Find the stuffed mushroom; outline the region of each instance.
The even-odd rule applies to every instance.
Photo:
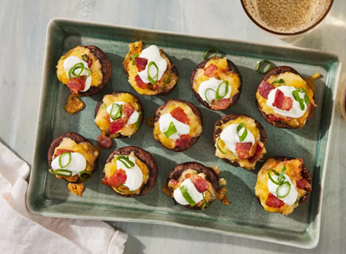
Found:
[[[104,178],[102,179],[102,183],[110,187],[115,193],[124,197],[132,197],[144,195],[148,193],[152,189],[156,182],[158,171],[156,162],[153,156],[148,152],[135,146],[130,146],[128,147],[124,147],[116,150],[108,157],[104,170]]]
[[[51,144],[48,153],[48,161],[49,171],[59,179],[63,179],[70,183],[68,187],[73,193],[81,196],[84,189],[83,183],[91,178],[93,173],[97,167],[99,152],[100,151],[82,136],[76,133],[70,132],[72,133],[66,133],[58,137]]]
[[[105,53],[100,49],[97,46],[78,46],[70,50],[59,59],[57,67],[57,73],[58,79],[70,89],[72,94],[76,94],[82,96],[89,96],[100,92],[108,83],[112,73],[112,65]]]
[[[111,147],[113,138],[129,137],[136,133],[140,127],[142,123],[144,114],[142,106],[138,98],[131,93],[123,92],[113,92],[113,93],[104,95],[97,104],[95,111],[95,123],[102,132],[98,138],[98,144],[100,147],[107,148]]]
[[[198,140],[202,131],[202,115],[199,109],[189,102],[181,100],[170,100],[158,108],[155,115],[153,135],[156,140],[167,149],[178,152],[186,150],[195,144]]]
[[[179,78],[177,69],[175,65],[171,63],[166,54],[160,49],[156,45],[152,45],[144,49],[143,48],[142,41],[139,41],[129,44],[129,51],[123,63],[126,74],[127,74],[130,85],[140,94],[149,95],[168,94],[175,86]]]
[[[206,107],[215,110],[223,110],[234,105],[239,99],[242,87],[242,77],[235,64],[226,58],[223,58],[215,56],[200,63],[194,70],[192,74],[190,83],[191,83],[192,90],[197,99]]]
[[[260,203],[266,211],[270,212],[281,213],[285,215],[291,214],[294,210],[296,208],[305,202],[308,198],[312,190],[312,180],[311,175],[304,163],[302,159],[283,157],[273,157],[266,160],[266,161],[262,166],[257,176],[257,180],[255,189],[255,193]]]
[[[290,67],[286,66],[280,66],[267,73],[258,87],[256,94],[257,104],[260,111],[266,121],[273,126],[281,128],[290,128],[295,129],[304,127],[307,122],[312,118],[316,105],[314,98],[314,91],[309,84],[297,71]]]
[[[230,164],[237,167],[242,167],[246,169],[254,169],[257,162],[262,159],[266,152],[266,147],[265,149],[267,138],[266,133],[262,125],[254,119],[248,116],[244,115],[231,114],[221,118],[220,120],[216,122],[213,135],[213,139],[215,150],[215,155]]]

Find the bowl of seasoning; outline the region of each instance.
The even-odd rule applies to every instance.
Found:
[[[334,0],[241,0],[242,5],[249,18],[258,26],[264,30],[271,33],[284,36],[291,35],[296,35],[304,33],[312,29],[322,22],[329,12],[333,4]]]

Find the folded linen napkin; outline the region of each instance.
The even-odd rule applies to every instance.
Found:
[[[28,183],[24,180],[28,177],[30,171],[29,166],[6,147],[0,143],[0,253],[13,254],[26,254],[30,253],[41,254],[55,254],[69,253],[80,254],[121,254],[124,250],[124,245],[127,239],[127,234],[117,231],[107,224],[100,221],[95,221],[64,219],[46,217],[30,214],[27,210],[25,204],[25,197]]]

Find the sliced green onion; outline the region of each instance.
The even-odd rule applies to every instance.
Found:
[[[222,150],[219,143],[221,139],[219,138],[218,137],[217,143],[217,147],[219,151],[223,154],[227,154],[228,150],[227,146],[226,149],[227,150]]]
[[[218,54],[218,49],[210,48],[211,49],[207,49],[204,53],[203,56],[204,60],[208,59],[208,54],[211,52],[215,52],[214,56],[217,56]]]
[[[54,174],[60,176],[65,176],[67,177],[72,176],[72,171],[64,169],[56,169],[55,171],[54,169]],[[64,174],[64,173],[68,173],[69,174]]]
[[[129,159],[127,156],[118,156],[117,159],[118,160],[122,162],[125,166],[126,168],[130,168],[134,167],[135,164],[130,160]]]
[[[237,127],[236,132],[237,130],[237,134],[239,138],[240,142],[243,142],[245,139],[247,135],[247,129],[244,122],[241,122]],[[245,128],[241,135],[238,133],[244,128]]]
[[[216,99],[219,100],[223,98],[228,94],[229,88],[229,82],[226,80],[219,84],[218,88],[217,86],[216,95]],[[221,87],[224,83],[225,85],[225,87],[224,94],[220,94],[220,91]]]
[[[285,175],[284,177],[286,169],[285,165],[283,165],[283,167],[278,177],[278,182],[281,184],[285,179]]]
[[[107,107],[105,103],[102,103],[101,107],[102,109],[106,109]]]
[[[276,194],[278,198],[285,198],[290,192],[291,188],[291,184],[287,181],[285,182],[284,182],[280,185],[279,186],[276,190]],[[288,185],[288,189],[289,188],[286,194],[282,195],[279,195],[279,191],[281,187],[282,188],[284,185]]]
[[[86,181],[90,180],[92,176],[92,173],[88,171],[84,170],[79,173],[79,178],[83,181],[85,182]],[[81,175],[86,174],[89,176],[86,178],[85,178]]]
[[[70,164],[72,159],[71,154],[71,152],[65,152],[61,154],[59,158],[59,165],[61,168],[65,168]],[[68,155],[69,158],[67,164],[63,165],[62,164],[62,158],[65,156]]]
[[[185,199],[189,204],[190,206],[194,206],[196,203],[189,194],[188,191],[187,187],[184,185],[180,187],[180,190],[182,194]]]
[[[264,59],[264,60],[259,61],[256,66],[255,70],[260,73],[262,74],[266,74],[268,72],[272,69],[272,65],[270,61]],[[262,66],[264,65],[267,67],[262,70]]]
[[[169,84],[171,81],[171,75],[170,74],[164,79],[164,83]]]
[[[117,187],[112,187],[115,188],[118,192],[123,193],[128,193],[125,191],[123,191],[117,188]],[[122,186],[124,186],[124,184],[120,184],[122,185],[118,185],[118,187]]]
[[[299,87],[298,92],[301,92],[305,94],[304,99],[305,102],[307,106],[309,106],[310,102],[307,92],[305,89],[306,88],[300,88]]]
[[[131,56],[131,60],[133,65],[135,65],[135,57],[136,59],[139,55],[140,54],[135,54]]]
[[[170,122],[170,124],[168,128],[164,133],[164,135],[168,138],[172,135],[176,133],[177,131],[175,126],[173,122]]]
[[[121,117],[122,115],[122,107],[124,106],[119,104],[113,103],[111,109],[110,113],[110,117],[114,120],[115,120]]]
[[[88,60],[88,56],[85,54],[81,56],[84,61],[87,62]]]
[[[136,122],[135,129],[138,130],[140,126],[141,118],[142,111],[140,111],[138,115],[138,118]]]
[[[80,78],[89,78],[87,77],[91,76],[91,70],[87,68],[84,68],[85,71],[87,71],[87,75],[79,75]]]
[[[282,79],[278,79],[276,80],[271,84],[273,84],[277,83],[282,84],[286,82]]]
[[[159,69],[155,62],[154,61],[150,61],[152,62],[149,62],[147,70],[148,72],[148,78],[150,82],[152,85],[156,85],[157,81],[158,81]],[[151,77],[150,72],[150,70],[152,65],[156,68],[157,72],[153,77]]]
[[[299,95],[299,91],[298,90],[294,90],[292,93],[293,96],[295,100],[299,103],[301,110],[304,110],[305,108],[305,106],[303,100]]]
[[[69,77],[70,79],[75,78],[80,76],[84,69],[84,64],[82,63],[78,63],[76,64],[70,69],[68,75],[69,73]],[[77,70],[80,69],[80,71],[77,75],[75,72]]]
[[[279,185],[280,183],[274,180],[271,175],[271,172],[274,172],[275,175],[279,175],[280,174],[273,169],[269,169],[268,172],[268,176],[269,178],[274,184]]]
[[[214,91],[212,92],[216,93],[214,89],[210,88],[209,88],[207,89],[206,89],[205,93],[205,97],[208,103],[211,104],[211,102],[209,98],[208,97],[208,91]]]

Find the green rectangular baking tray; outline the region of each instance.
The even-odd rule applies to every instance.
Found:
[[[280,47],[216,38],[209,38],[79,21],[58,18],[51,21],[48,26],[46,55],[34,159],[27,198],[27,207],[32,213],[56,217],[151,223],[157,223],[185,227],[279,243],[304,248],[313,248],[318,244],[320,227],[322,194],[326,169],[338,79],[341,63],[336,55],[312,50]],[[138,146],[152,153],[158,162],[159,173],[156,185],[146,196],[135,198],[124,198],[116,195],[107,187],[101,184],[105,161],[113,149],[101,149],[98,168],[91,181],[87,182],[83,197],[78,197],[67,190],[65,181],[60,181],[48,172],[47,151],[52,140],[63,133],[72,131],[81,134],[96,145],[99,130],[94,123],[94,111],[97,101],[106,93],[117,90],[129,91],[137,95],[144,107],[146,117],[153,116],[157,108],[169,99],[183,99],[194,103],[202,112],[204,118],[201,138],[194,146],[185,152],[175,153],[162,148],[153,137],[151,128],[144,123],[137,133],[130,138],[115,141],[117,147],[133,145]],[[258,204],[254,191],[257,173],[260,165],[253,171],[233,167],[214,156],[214,149],[212,143],[212,133],[215,122],[223,116],[230,113],[246,114],[258,120],[265,128],[268,138],[266,158],[278,155],[303,158],[313,177],[313,191],[308,201],[289,216],[267,212]],[[288,65],[299,71],[305,78],[318,72],[323,76],[316,81],[316,101],[318,106],[312,119],[302,130],[289,130],[272,127],[264,120],[256,106],[255,92],[263,76],[254,70],[257,62],[261,59],[267,59],[278,65]],[[63,109],[69,90],[59,82],[56,76],[56,65],[61,55],[77,45],[95,45],[101,48],[108,56],[113,65],[113,72],[110,83],[101,93],[90,97],[82,98],[86,105],[84,110],[74,115],[67,114]],[[217,166],[221,171],[220,175],[227,179],[228,197],[233,203],[227,207],[217,201],[209,208],[203,211],[192,211],[180,206],[174,206],[172,200],[162,192],[161,188],[166,179],[168,173],[176,164],[188,161],[197,161],[208,166]],[[217,48],[238,66],[243,78],[243,89],[240,99],[235,106],[222,112],[215,112],[207,109],[198,102],[192,93],[189,82],[192,71],[203,59],[203,52],[208,48]],[[180,79],[174,91],[165,96],[139,96],[129,84],[123,70],[122,63],[128,50],[128,43],[141,39],[147,45],[155,44],[162,48],[178,69]]]

